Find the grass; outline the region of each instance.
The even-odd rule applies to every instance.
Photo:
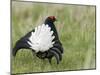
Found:
[[[95,58],[95,41],[96,43],[95,36],[96,32],[95,27],[95,6],[89,6],[73,5],[69,5],[51,4],[40,3],[22,2],[17,2],[13,1],[12,4],[12,47],[14,47],[16,41],[26,34],[28,32],[35,28],[35,26],[42,24],[46,17],[50,15],[52,15],[56,16],[58,20],[55,24],[59,34],[60,39],[63,45],[64,49],[63,59],[59,65],[56,64],[55,58],[53,58],[52,63],[53,64],[49,64],[47,59],[43,60],[42,60],[36,57],[34,53],[34,56],[31,51],[26,49],[23,50],[23,49],[18,52],[15,58],[11,57],[12,59],[12,73],[20,73],[39,72],[43,72],[54,71],[75,70],[90,69],[94,69],[96,68],[95,64],[96,59]]]

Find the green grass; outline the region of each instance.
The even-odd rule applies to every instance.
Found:
[[[52,15],[56,16],[58,21],[56,22],[55,23],[57,29],[59,34],[60,39],[63,45],[64,49],[63,59],[59,65],[56,64],[56,61],[54,57],[51,64],[50,65],[47,59],[43,60],[40,59],[33,54],[32,53],[30,50],[25,49],[18,52],[15,58],[14,59],[12,55],[12,73],[21,73],[38,72],[57,71],[70,70],[89,69],[95,69],[95,32],[95,7],[93,6],[68,5],[50,4],[39,3],[21,2],[14,2],[13,0],[12,5],[12,47],[14,47],[16,41],[26,34],[28,32],[35,28],[35,26],[36,26],[43,23],[44,20],[47,16]]]

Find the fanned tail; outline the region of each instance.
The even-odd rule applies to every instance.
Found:
[[[48,25],[42,24],[42,25],[35,28],[35,32],[31,32],[31,37],[29,38],[30,42],[29,40],[28,43],[31,47],[29,48],[31,48],[37,52],[41,51],[42,52],[49,50],[49,48],[53,47],[53,44],[56,43],[52,40],[56,37],[54,36],[53,35],[53,31],[51,31],[51,29]]]

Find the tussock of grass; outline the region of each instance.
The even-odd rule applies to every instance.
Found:
[[[55,58],[54,57],[51,65],[50,63],[49,65],[48,60],[42,60],[38,58],[29,50],[20,50],[15,58],[12,57],[12,73],[23,73],[34,72],[38,72],[57,71],[69,70],[86,69],[94,69],[95,67],[95,7],[93,6],[86,6],[68,5],[50,4],[38,3],[40,4],[35,3],[19,2],[14,2],[13,0],[12,5],[12,44],[14,48],[15,43],[19,38],[23,36],[28,32],[32,30],[36,26],[42,23],[47,16],[52,15],[56,16],[58,20],[55,24],[59,33],[59,36],[64,48],[64,50],[63,59],[59,65],[56,64]]]

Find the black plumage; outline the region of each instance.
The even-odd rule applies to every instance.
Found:
[[[52,40],[56,43],[53,44],[53,47],[49,48],[49,50],[42,52],[40,51],[36,53],[36,56],[40,58],[40,59],[44,59],[47,58],[51,64],[52,57],[55,57],[57,61],[57,64],[59,64],[59,63],[62,59],[63,49],[62,45],[59,39],[58,33],[54,24],[54,23],[56,20],[57,19],[53,16],[48,16],[50,17],[47,17],[44,23],[46,25],[47,24],[51,29],[51,31],[55,32],[52,34],[56,37]],[[33,30],[31,31],[24,36],[16,42],[15,46],[14,47],[12,52],[13,56],[16,56],[17,51],[21,49],[29,49],[31,50],[34,52],[36,50],[32,50],[32,49],[33,48],[30,48],[30,45],[26,42],[28,41],[32,42],[29,40],[30,35],[31,37],[31,32],[35,32],[35,30]]]

